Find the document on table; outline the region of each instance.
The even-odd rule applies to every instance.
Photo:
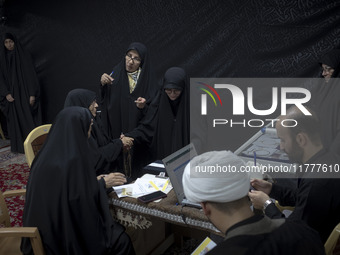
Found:
[[[146,174],[142,176],[144,177],[139,178],[132,184],[123,185],[119,186],[113,187],[119,198],[128,196],[129,197],[133,197],[137,198],[137,197],[151,193],[157,191],[161,191],[167,194],[172,188],[169,178],[159,178],[155,175],[147,174]]]
[[[193,255],[203,255],[207,253],[209,251],[213,249],[216,245],[217,244],[208,237],[206,237],[206,239],[190,254]]]
[[[154,163],[151,163],[147,166],[160,168],[165,168],[164,165],[165,164],[158,163],[152,162]]]

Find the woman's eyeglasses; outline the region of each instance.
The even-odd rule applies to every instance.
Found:
[[[138,57],[132,57],[132,56],[127,54],[125,57],[127,61],[131,61],[136,63],[140,63],[141,61],[142,60]]]
[[[182,91],[179,89],[165,89],[165,92],[168,94],[173,94],[171,93],[178,94]]]
[[[331,67],[323,67],[323,72],[328,73],[330,73],[335,70]]]

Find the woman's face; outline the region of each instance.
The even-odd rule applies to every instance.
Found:
[[[323,68],[322,75],[325,79],[327,83],[328,82],[332,76],[334,72],[334,69],[331,67],[325,64],[322,64],[322,70]]]
[[[97,109],[98,105],[96,101],[93,101],[91,105],[90,104],[89,109],[91,113],[94,117],[96,117]]]
[[[182,91],[183,90],[177,89],[165,89],[165,92],[172,101],[176,100],[180,95]]]
[[[5,39],[4,43],[4,47],[5,46],[7,50],[11,51],[14,50],[14,41],[10,39]]]
[[[135,50],[129,50],[125,57],[126,63],[126,71],[129,72],[135,72],[139,67],[141,63],[141,59],[137,51]]]

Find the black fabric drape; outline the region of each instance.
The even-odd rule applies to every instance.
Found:
[[[13,34],[6,33],[2,41],[3,44],[6,38],[14,41],[14,50],[10,51],[5,48],[4,46],[0,47],[0,69],[2,78],[0,84],[0,106],[7,119],[8,125],[8,131],[11,142],[11,150],[14,152],[24,153],[23,143],[30,131],[41,124],[40,91],[38,80],[30,54],[24,50],[20,43]],[[9,102],[5,97],[10,93],[14,99],[14,102]],[[33,106],[30,105],[30,96],[35,96],[35,101]]]
[[[124,238],[124,228],[113,220],[109,210],[105,188],[105,183],[103,179],[98,182],[89,156],[91,152],[88,142],[88,132],[91,121],[91,115],[88,110],[81,107],[68,107],[59,113],[41,150],[33,162],[27,186],[27,191],[23,219],[23,226],[33,226],[38,227],[47,254],[108,254],[110,250],[112,254],[126,254],[131,247],[117,249],[121,244],[121,238]],[[24,239],[22,243],[22,250],[24,254],[31,254],[31,248],[28,240]],[[122,245],[129,245],[129,241],[125,240]]]
[[[100,75],[105,72],[110,73],[114,64],[122,58],[130,42],[138,41],[147,45],[150,56],[153,60],[156,77],[160,83],[166,70],[172,66],[182,66],[192,78],[205,77],[318,77],[320,70],[318,63],[319,57],[340,46],[340,0],[311,0],[299,1],[285,0],[277,1],[231,0],[227,1],[213,0],[182,0],[118,1],[104,0],[100,2],[87,0],[59,1],[40,1],[13,0],[5,2],[7,20],[3,30],[12,29],[32,54],[41,86],[44,121],[50,123],[63,106],[66,94],[72,89],[80,86],[97,92]],[[252,136],[254,129],[236,135],[226,134],[232,149],[237,148]],[[264,104],[271,104],[271,98],[262,98]]]
[[[107,134],[101,122],[100,116],[96,115],[97,116],[93,116],[93,123],[91,133],[91,138],[93,138],[93,143],[91,142],[96,163],[95,167],[97,175],[103,174],[118,170],[119,167],[117,159],[120,154],[122,150],[122,143],[120,139],[110,139]],[[77,106],[83,107],[89,110],[89,106],[96,100],[96,93],[86,89],[74,89],[68,93],[67,98],[66,96],[64,107]]]

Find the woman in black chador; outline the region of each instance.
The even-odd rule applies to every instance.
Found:
[[[185,70],[179,67],[171,67],[165,73],[162,86],[157,96],[151,104],[145,117],[139,126],[139,127],[126,134],[126,136],[133,137],[136,142],[150,143],[152,157],[150,161],[162,159],[190,143],[190,125],[189,82]]]
[[[109,208],[104,179],[97,180],[91,158],[91,151],[88,140],[90,136],[92,121],[92,117],[88,109],[80,107],[69,107],[62,110],[58,115],[41,150],[33,161],[27,186],[26,199],[22,224],[26,227],[34,226],[39,228],[46,254],[82,254],[134,254],[133,248],[129,238],[121,225],[113,221]],[[28,239],[23,239],[21,249],[24,254],[32,254],[31,246]]]
[[[340,49],[334,49],[320,59],[320,64],[322,68],[322,73],[323,81],[311,91],[312,98],[310,107],[316,112],[321,124],[321,134],[324,147],[340,156]]]
[[[111,76],[105,73],[101,76],[101,105],[102,111],[101,115],[104,126],[108,129],[108,133],[111,138],[117,138],[123,133],[130,131],[136,127],[141,119],[143,117],[149,102],[153,99],[157,86],[153,71],[148,54],[147,49],[142,43],[135,42],[130,44],[124,55],[124,57],[121,62],[114,67]],[[147,101],[138,101],[143,99],[142,98]]]
[[[104,129],[101,122],[100,116],[97,115],[97,109],[98,105],[96,101],[96,96],[95,92],[85,89],[72,89],[68,94],[65,100],[64,107],[77,106],[83,107],[89,109],[93,117],[93,122],[91,134],[96,161],[96,165],[95,167],[97,175],[111,173],[109,172],[119,171],[117,159],[124,147],[131,147],[133,143],[133,139],[131,138],[125,137],[121,139],[119,137],[115,139],[110,139]]]
[[[3,39],[4,46],[0,48],[0,68],[1,72],[0,79],[0,106],[7,119],[8,124],[7,126],[9,137],[11,141],[11,151],[14,152],[24,153],[23,143],[30,131],[41,124],[40,93],[40,91],[37,77],[31,57],[22,47],[19,41],[11,33],[6,33]]]
[[[139,122],[145,115],[147,111],[149,103],[153,100],[157,87],[157,83],[155,78],[153,69],[147,49],[143,43],[135,42],[130,44],[123,57],[120,63],[115,66],[110,74],[104,73],[101,77],[100,93],[101,99],[100,105],[101,109],[101,118],[104,126],[107,130],[109,136],[112,140],[132,130],[138,126]],[[134,143],[132,150],[124,154],[124,163],[127,177],[132,174],[136,177],[139,169],[144,166],[144,161],[146,149],[145,144]]]
[[[157,159],[161,159],[180,149],[190,143],[190,119],[189,115],[190,111],[189,98],[189,83],[184,69],[177,67],[172,67],[167,70],[164,76],[163,84],[163,88],[159,96],[160,96],[157,117],[156,131],[152,143],[153,155],[156,155]]]

